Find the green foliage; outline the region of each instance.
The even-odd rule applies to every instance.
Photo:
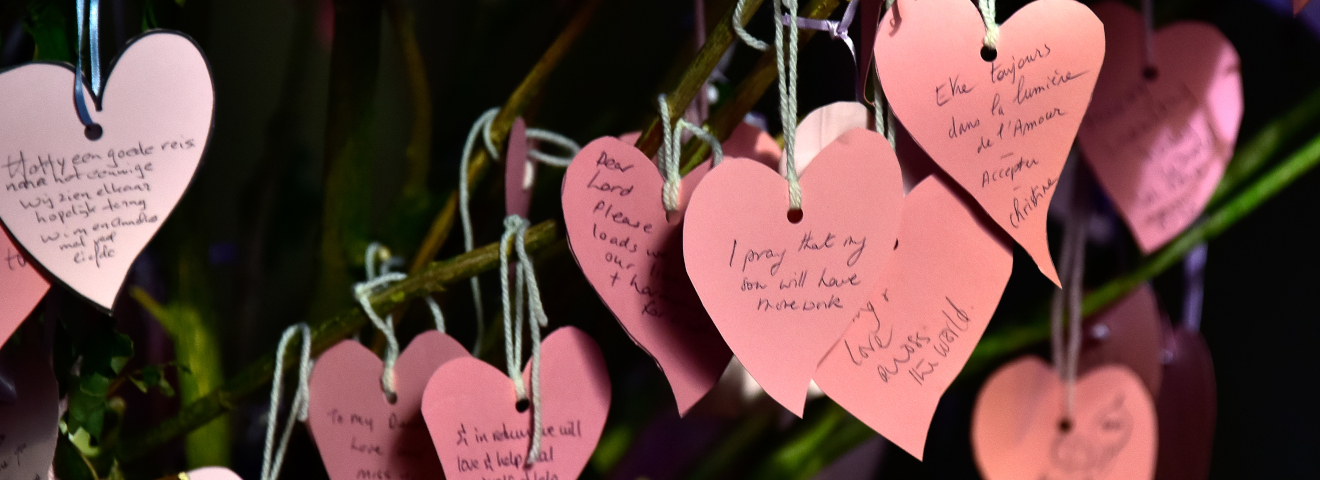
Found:
[[[24,28],[33,38],[36,47],[33,60],[61,61],[72,62],[75,55],[76,36],[75,25],[76,15],[73,2],[52,0],[35,0],[28,4],[28,14],[24,21]]]

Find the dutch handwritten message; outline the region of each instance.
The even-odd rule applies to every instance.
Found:
[[[1092,106],[1079,130],[1079,143],[1093,171],[1125,219],[1139,246],[1147,253],[1159,248],[1191,224],[1202,212],[1224,172],[1231,157],[1243,110],[1240,61],[1233,45],[1212,25],[1200,22],[1180,22],[1161,29],[1153,35],[1154,63],[1147,66],[1145,45],[1140,40],[1144,26],[1139,12],[1113,2],[1095,6],[1096,14],[1104,20],[1109,47]]]
[[[881,29],[894,32],[878,36],[876,47],[879,74],[896,113],[931,157],[978,201],[991,218],[1028,251],[1046,276],[1057,282],[1046,236],[1045,214],[1077,130],[1085,114],[1104,56],[1104,26],[1087,7],[1068,0],[1038,0],[1027,4],[1001,26],[995,48],[981,48],[986,27],[974,5],[958,0],[932,0],[902,3],[900,21],[889,13]]]
[[[881,269],[893,250],[902,203],[902,180],[893,151],[884,136],[862,129],[852,129],[824,148],[801,176],[802,208],[798,219],[789,211],[787,182],[777,172],[748,159],[729,159],[709,173],[695,192],[685,220],[684,251],[688,272],[702,300],[732,350],[766,392],[792,412],[800,414],[812,373],[875,286]]]
[[[633,146],[608,136],[589,143],[569,166],[564,178],[562,201],[571,248],[586,277],[634,341],[656,359],[672,386],[680,413],[684,413],[715,385],[732,355],[707,314],[688,277],[682,253],[682,220],[688,198],[711,167],[707,162],[682,178],[678,209],[671,213],[665,210],[662,195],[664,182],[654,164]]]
[[[915,187],[905,200],[897,248],[882,272],[880,284],[856,310],[849,327],[824,359],[813,377],[822,390],[846,410],[919,459],[923,456],[927,429],[941,396],[961,370],[984,331],[1012,272],[1012,250],[991,226],[982,223],[938,176],[930,176]]]

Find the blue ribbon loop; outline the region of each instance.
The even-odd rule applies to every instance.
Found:
[[[84,125],[90,127],[97,124],[92,120],[83,92],[82,55],[82,48],[84,36],[84,18],[86,18],[88,41],[90,45],[90,56],[89,60],[91,77],[91,93],[94,98],[99,98],[102,89],[100,65],[99,26],[99,0],[77,0],[76,7],[78,35],[77,57],[75,61],[75,81],[74,100],[79,118]]]

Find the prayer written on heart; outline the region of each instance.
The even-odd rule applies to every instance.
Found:
[[[503,422],[497,425],[480,425],[461,423],[453,437],[454,445],[458,447],[455,462],[461,474],[484,480],[558,480],[559,476],[555,473],[536,469],[544,464],[552,464],[555,460],[555,445],[567,441],[583,441],[594,442],[594,439],[583,439],[581,419],[572,419],[553,424],[542,425],[542,449],[537,454],[535,463],[529,468],[524,467],[533,428],[522,428]]]
[[[598,247],[579,250],[579,262],[596,263],[606,268],[583,268],[589,274],[606,274],[608,282],[594,279],[598,288],[621,290],[646,298],[639,303],[641,318],[669,322],[680,328],[696,333],[716,335],[714,325],[709,322],[695,291],[688,280],[681,248],[681,238],[665,225],[657,225],[641,212],[629,210],[638,204],[631,197],[637,187],[629,176],[634,168],[656,168],[647,161],[631,161],[615,157],[604,149],[595,161],[595,171],[586,182],[565,185],[565,189],[579,189],[595,202],[582,202],[590,205],[591,230],[589,242]],[[662,208],[657,196],[655,209]]]
[[[884,384],[906,382],[918,387],[924,386],[927,376],[934,374],[940,369],[940,363],[950,355],[951,350],[959,347],[959,340],[972,328],[974,319],[952,299],[946,296],[939,310],[943,317],[927,323],[906,325],[901,330],[897,324],[882,321],[873,303],[868,301],[860,310],[854,320],[854,325],[865,325],[865,328],[851,328],[840,341],[851,363],[857,368],[874,370],[874,376]],[[963,348],[969,350],[975,346],[975,342],[960,342],[968,345]],[[883,298],[887,298],[886,292],[879,292]],[[975,319],[983,323],[987,319]]]
[[[419,412],[411,418],[401,417],[392,411],[388,416],[344,410],[335,408],[325,413],[325,422],[317,422],[317,435],[335,438],[348,438],[347,451],[337,452],[322,452],[322,454],[361,456],[365,465],[374,465],[378,458],[386,457],[407,460],[409,465],[419,463],[436,463],[434,450],[424,420]],[[388,479],[403,480],[429,478],[434,472],[411,471],[405,463],[396,468],[389,469],[357,468],[355,479]],[[381,445],[370,439],[379,437],[377,429],[386,429],[398,438],[392,445]],[[318,442],[318,448],[327,448],[331,444]]]
[[[742,276],[740,284],[734,285],[742,295],[746,310],[758,312],[807,312],[850,308],[835,292],[856,287],[863,283],[852,269],[866,252],[866,236],[854,236],[841,232],[816,232],[808,229],[799,239],[787,244],[774,242],[762,235],[751,241],[736,238],[732,240],[727,268],[738,270]],[[785,263],[789,257],[802,257],[787,262],[787,269]]]
[[[22,211],[34,217],[42,245],[54,245],[74,264],[91,271],[101,268],[102,261],[116,257],[116,237],[126,230],[146,227],[150,230],[167,215],[174,205],[149,203],[153,180],[158,169],[173,161],[192,162],[197,154],[189,152],[204,146],[196,139],[184,135],[170,138],[144,139],[132,144],[111,146],[105,149],[79,149],[75,151],[18,151],[5,153],[5,201],[17,202]]]
[[[1012,204],[988,208],[993,216],[1006,216],[1008,225],[1017,230],[1034,215],[1040,215],[1058,180],[1056,175],[1040,181],[1022,182],[1018,177],[1032,178],[1037,176],[1022,174],[1040,165],[1044,159],[1015,153],[1018,147],[1034,141],[1036,132],[1065,117],[1076,115],[1079,119],[1085,112],[1059,106],[1056,97],[1079,94],[1073,90],[1088,90],[1091,85],[1079,81],[1075,89],[1073,80],[1096,75],[1089,70],[1073,70],[1050,60],[1057,52],[1048,42],[1017,52],[999,52],[998,57],[986,63],[985,75],[978,78],[954,75],[931,87],[931,101],[939,108],[949,107],[959,113],[951,114],[947,130],[948,141],[953,142],[970,158],[984,165],[980,178],[980,189],[1009,189],[1013,191]],[[994,92],[988,104],[972,106],[959,105],[972,100],[965,95],[984,88]],[[964,185],[974,190],[976,185]]]

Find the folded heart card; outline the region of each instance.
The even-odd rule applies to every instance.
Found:
[[[983,46],[987,28],[974,3],[964,0],[900,0],[883,18],[874,48],[878,75],[894,112],[921,147],[1032,257],[1043,274],[1058,285],[1058,276],[1049,252],[1045,216],[1077,130],[1088,106],[1105,54],[1104,26],[1086,6],[1073,0],[1035,0],[1025,5],[999,27],[994,49]]]
[[[0,73],[0,111],[7,112],[0,120],[0,152],[6,166],[0,177],[0,218],[18,243],[52,276],[105,311],[111,308],[131,265],[174,208],[193,178],[209,139],[214,109],[214,94],[209,67],[197,45],[190,38],[176,33],[154,30],[128,43],[106,80],[104,93],[97,104],[84,89],[87,105],[100,104],[90,115],[99,128],[99,136],[82,123],[69,96],[77,79],[70,64],[29,63]]]
[[[1157,448],[1157,428],[1153,401],[1136,374],[1122,365],[1106,365],[1083,375],[1076,383],[1075,408],[1071,419],[1064,416],[1065,389],[1057,371],[1038,358],[1029,356],[1007,364],[990,376],[979,394],[972,415],[971,435],[974,458],[981,473],[988,480],[1029,479],[1047,478],[1052,479],[1136,480],[1153,478]]]
[[[1234,47],[1214,25],[1197,21],[1180,21],[1152,32],[1148,58],[1142,14],[1118,2],[1106,2],[1093,6],[1094,13],[1104,22],[1107,49],[1091,106],[1078,133],[1078,141],[1089,166],[1127,224],[1139,247],[1147,254],[1163,246],[1195,221],[1201,214],[1222,177],[1233,152],[1243,114],[1243,97],[1240,60]]]
[[[326,351],[317,359],[309,381],[308,426],[331,480],[418,478],[433,476],[440,464],[421,412],[423,393],[430,378],[440,366],[453,359],[470,357],[462,345],[446,334],[431,330],[416,336],[399,356],[394,366],[395,398],[388,398],[381,385],[383,362],[370,350],[354,340],[343,341]]]
[[[4,344],[45,295],[49,288],[49,284],[35,268],[24,253],[14,245],[6,232],[0,227],[0,256],[3,256],[3,264],[0,264],[0,345]]]
[[[893,251],[903,199],[901,174],[891,146],[882,135],[858,128],[841,135],[821,151],[801,175],[802,210],[789,211],[789,184],[777,171],[749,159],[730,158],[706,175],[692,196],[684,221],[683,249],[688,275],[726,343],[770,396],[793,413],[801,416],[811,378],[818,363],[843,333],[878,281],[882,267]]]
[[[562,327],[551,333],[541,344],[539,407],[519,404],[515,387],[509,377],[491,365],[471,357],[456,358],[442,365],[430,379],[423,395],[422,413],[446,477],[451,480],[519,479],[576,479],[589,460],[601,435],[610,403],[611,387],[600,349],[588,335],[573,327]],[[539,408],[542,421],[541,448],[532,464],[527,462],[533,429],[532,408]],[[532,392],[530,360],[521,377],[527,392]]]
[[[713,387],[732,356],[694,290],[684,264],[682,243],[683,215],[692,192],[710,170],[710,162],[705,162],[682,178],[677,212],[667,212],[662,200],[664,180],[656,167],[638,148],[612,137],[602,137],[585,146],[566,170],[562,191],[562,204],[570,248],[583,273],[632,339],[656,361],[671,385],[680,414],[684,414]]]
[[[896,248],[883,268],[879,284],[856,312],[849,327],[819,366],[813,377],[825,394],[890,441],[922,460],[927,431],[941,396],[966,364],[994,312],[1012,271],[1012,243],[993,225],[982,221],[979,210],[970,210],[954,188],[937,175],[926,178],[905,197]]]

